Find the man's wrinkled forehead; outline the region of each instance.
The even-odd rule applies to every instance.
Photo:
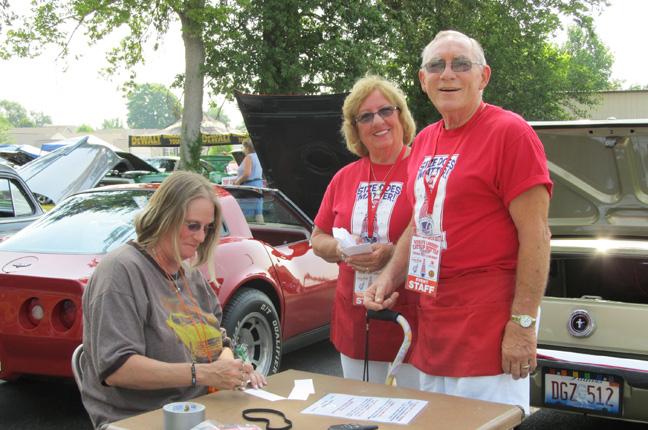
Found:
[[[458,36],[453,34],[452,35],[448,35],[431,43],[426,54],[426,61],[430,61],[440,59],[448,59],[448,55],[449,51],[452,51],[451,60],[460,59],[466,59],[473,60],[473,48],[471,40],[467,37]]]

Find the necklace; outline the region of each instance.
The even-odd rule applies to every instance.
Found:
[[[388,172],[387,173],[380,182],[385,182],[387,178],[393,169],[396,164],[398,164],[398,160],[399,162],[402,157],[403,151],[402,149],[400,154],[399,152],[399,156],[395,163],[392,164]],[[371,157],[369,157],[370,164],[370,168],[373,179],[376,183],[378,181],[375,174],[373,166],[373,162],[371,161]],[[403,146],[404,150],[405,146]]]
[[[375,174],[373,166],[373,164],[370,160],[370,166],[373,179],[375,182],[378,181]],[[385,180],[389,175],[394,167],[395,164],[392,164],[391,167],[387,173],[381,181],[378,182],[385,182]]]

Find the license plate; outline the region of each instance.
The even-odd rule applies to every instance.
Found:
[[[595,411],[602,415],[620,416],[622,411],[622,397],[623,379],[614,375],[554,368],[543,368],[544,404],[552,407],[583,412],[590,412]]]

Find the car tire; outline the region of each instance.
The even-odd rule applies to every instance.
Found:
[[[240,346],[246,352],[247,358],[255,367],[257,371],[267,376],[278,372],[281,358],[281,326],[279,317],[274,306],[268,297],[260,291],[249,288],[242,288],[230,298],[224,310],[222,326],[227,330],[227,334],[232,340],[235,352]]]

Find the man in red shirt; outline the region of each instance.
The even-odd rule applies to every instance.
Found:
[[[527,376],[536,368],[536,322],[547,279],[550,250],[550,232],[548,226],[548,208],[552,187],[543,146],[532,128],[518,115],[482,101],[482,92],[488,83],[491,72],[478,42],[457,31],[443,31],[423,50],[423,61],[419,76],[422,87],[442,116],[442,120],[425,128],[416,136],[409,159],[409,194],[414,207],[413,220],[399,241],[391,261],[365,295],[365,307],[376,310],[390,307],[398,295],[394,288],[406,280],[406,288],[420,293],[419,338],[412,355],[412,364],[422,372],[421,388],[430,391],[519,405],[529,410],[529,388]]]

